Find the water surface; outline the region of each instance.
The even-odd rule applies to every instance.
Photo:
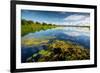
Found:
[[[48,43],[46,44],[48,44],[54,40],[57,40],[70,41],[76,44],[81,45],[86,48],[90,48],[90,31],[89,33],[90,29],[89,28],[83,27],[58,27],[56,28],[45,30],[38,31],[34,33],[32,33],[32,32],[22,37],[22,41],[28,39],[33,39],[44,40],[48,40]],[[22,62],[23,62],[29,57],[33,54],[37,52],[42,49],[47,49],[47,48],[43,43],[37,46],[35,45],[30,46],[24,45],[22,43],[21,50]]]

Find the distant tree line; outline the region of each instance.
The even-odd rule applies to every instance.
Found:
[[[57,27],[57,25],[53,24],[49,24],[44,22],[42,23],[41,23],[37,21],[35,22],[31,20],[27,20],[23,19],[21,21],[21,35],[23,36],[31,32],[32,33],[42,30],[52,29],[53,28]]]
[[[53,24],[43,22],[41,23],[37,21],[35,23],[35,21],[22,19],[21,22],[22,25],[29,24],[37,24],[44,25],[48,25],[53,26],[51,25],[55,26],[57,25]]]

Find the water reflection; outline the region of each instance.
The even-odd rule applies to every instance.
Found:
[[[42,45],[34,46],[34,45],[32,46],[23,45],[21,46],[22,49],[21,49],[22,53],[21,54],[22,54],[22,60],[23,62],[26,60],[27,57],[30,57],[34,53],[38,52],[39,50],[41,50],[41,49],[47,49],[45,45],[43,45],[43,43],[46,44],[50,43],[50,42],[52,42],[52,40],[63,40],[63,41],[70,41],[74,43],[76,43],[85,47],[85,48],[90,48],[90,32],[89,32],[90,31],[89,28],[86,28],[84,27],[83,29],[82,27],[57,27],[58,28],[48,29],[48,30],[42,30],[38,32],[33,33],[32,32],[24,36],[24,37],[22,37],[22,41],[27,39],[39,39],[38,41],[47,40],[47,41],[43,42],[42,44],[41,43],[38,43]],[[35,42],[36,45],[37,43]],[[48,42],[48,43],[45,43]]]

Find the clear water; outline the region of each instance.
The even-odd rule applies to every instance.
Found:
[[[49,38],[46,37],[54,37],[53,40],[57,39],[58,40],[70,41],[74,43],[76,43],[85,47],[86,48],[90,48],[90,29],[85,27],[58,27],[56,28],[45,30],[38,31],[34,33],[32,33],[32,32],[28,34],[23,37],[22,36],[22,40],[32,38],[41,39],[39,38],[46,40],[44,39],[49,39],[50,41],[53,39]],[[46,48],[45,46],[40,46],[42,45],[38,46],[31,46],[33,47],[23,46],[22,44],[21,49],[21,53],[22,61],[23,63],[26,59],[28,57],[37,52],[45,47]]]

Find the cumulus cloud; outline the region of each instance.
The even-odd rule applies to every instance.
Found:
[[[85,15],[73,14],[75,15],[71,15],[64,18],[64,22],[65,20],[67,24],[68,23],[71,25],[79,25],[82,26],[80,25],[84,26],[82,25],[86,26],[90,25],[90,16],[89,15]]]
[[[85,16],[83,15],[73,14],[75,15],[71,15],[63,19],[66,20],[68,21],[69,20],[73,21],[80,20],[81,20],[85,18]]]

